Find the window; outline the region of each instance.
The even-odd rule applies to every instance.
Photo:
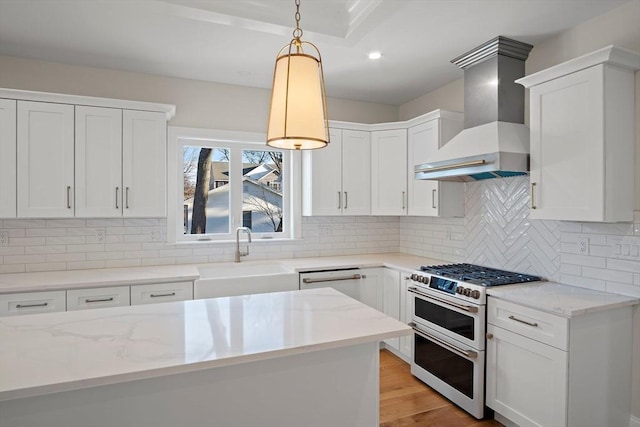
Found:
[[[174,174],[169,185],[170,197],[176,203],[170,204],[168,217],[169,229],[168,236],[175,236],[175,242],[219,240],[235,240],[235,228],[243,226],[250,228],[255,238],[291,238],[296,236],[299,225],[299,212],[292,200],[300,180],[293,178],[296,172],[292,159],[296,154],[267,147],[262,134],[255,134],[169,127],[170,154],[170,161],[175,165]]]

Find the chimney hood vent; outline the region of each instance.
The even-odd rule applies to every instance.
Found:
[[[451,61],[464,70],[464,130],[438,150],[426,163],[415,166],[415,178],[431,180],[466,181],[528,174],[529,166],[529,130],[524,124],[524,88],[514,81],[524,76],[525,61],[534,46],[504,37],[499,36]]]

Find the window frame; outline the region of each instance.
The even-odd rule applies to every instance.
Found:
[[[168,154],[167,175],[168,183],[167,242],[179,244],[228,242],[235,241],[235,229],[242,226],[242,184],[230,188],[230,233],[208,234],[182,234],[183,226],[183,215],[178,213],[179,208],[181,212],[184,201],[183,186],[183,146],[207,146],[230,149],[230,184],[242,181],[242,150],[278,151],[283,153],[283,174],[282,183],[284,228],[282,232],[251,232],[255,241],[277,241],[298,239],[301,234],[301,188],[300,153],[272,148],[266,145],[266,135],[261,133],[168,126]],[[240,167],[234,167],[235,163],[239,163]]]

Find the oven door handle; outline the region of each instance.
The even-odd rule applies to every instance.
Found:
[[[437,301],[457,308],[471,313],[478,313],[478,308],[474,306],[463,305],[445,300],[432,295],[427,294],[419,291],[417,287],[408,287],[407,289],[408,291],[423,297]]]
[[[461,356],[466,357],[470,359],[477,359],[477,352],[470,350],[465,350],[453,345],[422,330],[417,327],[416,323],[410,322],[408,325],[413,329],[415,333],[423,337],[424,338],[434,342],[439,345]]]

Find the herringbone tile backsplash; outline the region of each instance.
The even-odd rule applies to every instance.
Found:
[[[531,220],[529,216],[529,178],[525,176],[479,181],[466,184],[465,218],[448,219],[440,218],[406,217],[400,219],[400,251],[452,262],[466,262],[541,276],[549,280],[597,290],[640,297],[640,212],[636,212],[634,223],[611,224]],[[587,241],[587,252],[579,252],[579,241]]]
[[[503,179],[495,179],[470,183],[466,184],[466,262],[538,275],[554,280],[559,280],[560,260],[560,238],[558,221],[538,221],[529,219],[529,207],[528,176]]]

